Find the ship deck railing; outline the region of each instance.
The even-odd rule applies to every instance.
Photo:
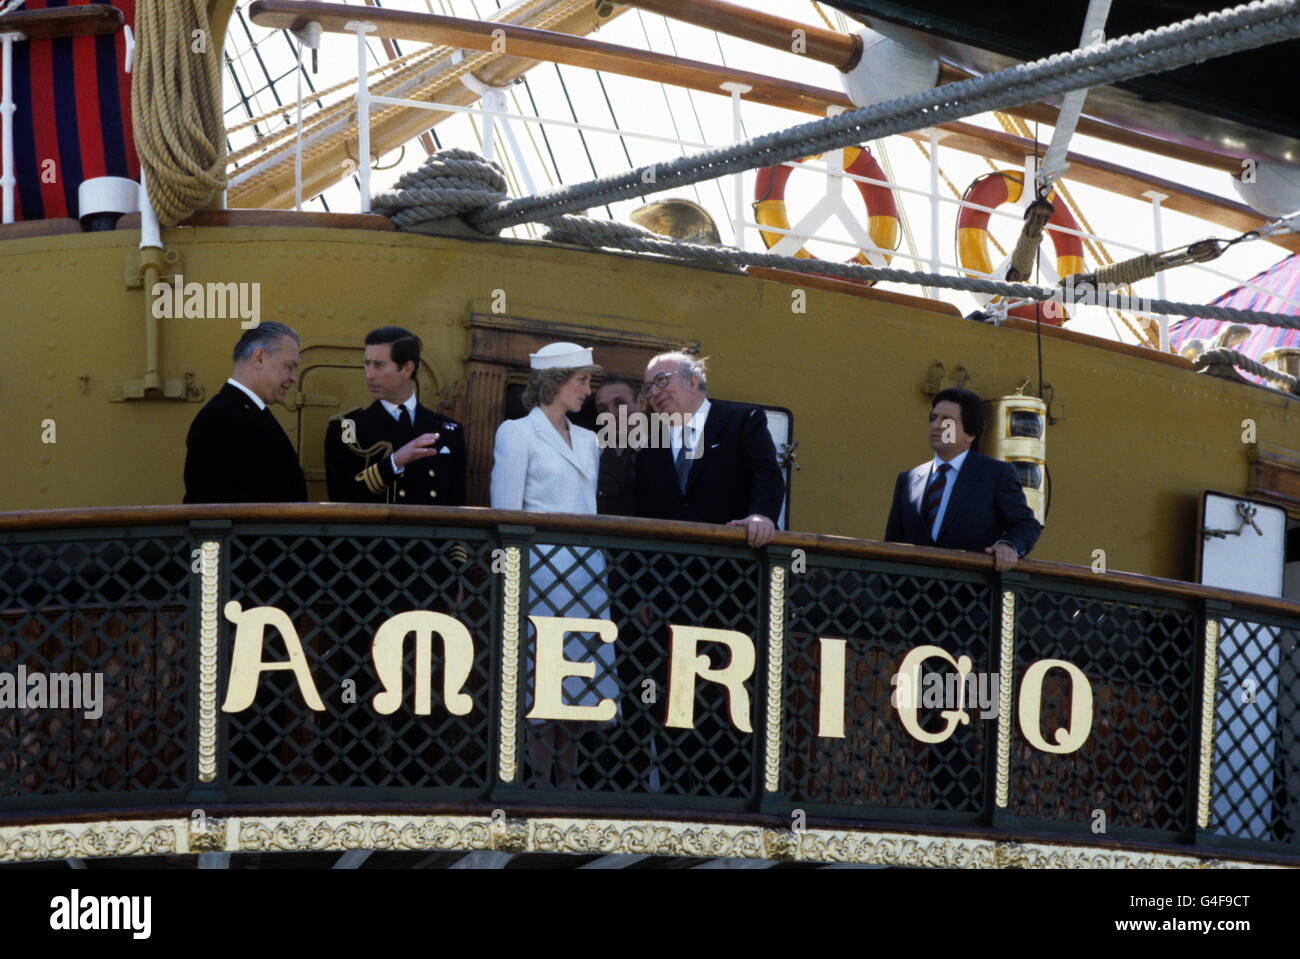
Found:
[[[1300,864],[1300,714],[1296,703],[1300,604],[1180,582],[1031,560],[999,573],[989,556],[786,531],[757,551],[733,528],[652,520],[441,508],[300,504],[105,508],[0,514],[0,860],[278,849],[444,848],[633,852],[637,842],[693,855],[939,864],[1130,861]],[[613,699],[613,720],[564,713]],[[552,638],[534,668],[535,626]]]

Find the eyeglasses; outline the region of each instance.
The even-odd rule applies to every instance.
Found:
[[[674,371],[659,374],[644,383],[641,388],[640,392],[642,396],[648,396],[654,388],[662,389],[666,388],[672,376],[676,375],[680,375],[681,371]]]

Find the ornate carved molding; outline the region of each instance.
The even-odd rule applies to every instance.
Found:
[[[742,858],[890,866],[954,868],[1226,868],[1257,866],[1248,862],[1106,848],[857,830],[794,829],[681,821],[593,820],[574,818],[498,819],[462,816],[357,816],[233,817],[207,820],[201,829],[192,819],[37,825],[0,829],[0,862],[208,852],[257,853],[365,850],[407,851],[488,850],[522,853],[624,854],[713,858]]]
[[[184,851],[183,837],[187,821],[178,820],[160,821],[144,820],[80,824],[66,823],[0,828],[0,862],[18,862],[75,858],[89,858],[171,854]]]

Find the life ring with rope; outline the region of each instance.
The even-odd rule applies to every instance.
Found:
[[[846,262],[865,265],[887,265],[898,246],[901,232],[897,205],[891,188],[885,185],[854,180],[866,208],[868,219],[867,235],[879,252],[874,264],[867,251],[861,250]],[[770,249],[777,245],[787,234],[762,230],[765,225],[787,232],[791,229],[785,201],[786,184],[794,168],[785,164],[757,169],[754,210],[766,248]],[[843,170],[851,175],[881,181],[887,180],[884,170],[867,148],[845,147],[843,153]],[[818,259],[802,247],[794,255],[799,258]],[[872,285],[875,281],[852,281]]]
[[[962,205],[957,219],[956,241],[959,264],[962,268],[984,276],[992,275],[994,268],[990,255],[989,210]],[[1053,203],[1054,211],[1047,222],[1047,231],[1051,237],[1055,254],[1058,279],[1085,271],[1084,250],[1080,236],[1065,230],[1079,231],[1079,225],[1061,198],[1053,190],[1047,201]],[[963,202],[990,208],[1019,201],[1023,188],[1023,174],[1011,171],[997,171],[982,175],[972,182],[962,197]],[[1061,325],[1068,317],[1057,303],[1044,306],[1041,318],[1046,324]],[[1037,317],[1037,304],[1027,304],[1008,309],[1008,314],[1031,320]]]

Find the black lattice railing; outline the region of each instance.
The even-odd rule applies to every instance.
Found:
[[[741,551],[664,546],[653,548],[596,548],[547,544],[527,550],[529,578],[524,612],[539,615],[611,619],[619,625],[617,644],[605,644],[594,634],[571,634],[565,645],[566,658],[596,663],[594,677],[570,677],[564,685],[566,705],[593,706],[606,697],[618,703],[617,717],[603,724],[528,719],[525,711],[519,730],[527,785],[533,787],[741,800],[753,796],[755,734],[739,731],[730,721],[725,692],[720,686],[700,680],[694,689],[695,729],[666,727],[670,624],[735,631],[762,640],[765,566]],[[730,652],[722,643],[704,642],[697,649],[716,669],[729,662]],[[522,676],[529,707],[533,682],[531,657],[525,654]],[[756,671],[743,685],[756,723]],[[530,625],[523,639],[530,648],[535,636]]]
[[[933,579],[865,564],[849,567],[821,557],[809,557],[807,573],[792,576],[788,593],[788,650],[785,669],[784,754],[780,781],[783,794],[793,803],[862,807],[855,815],[878,814],[883,808],[975,813],[983,806],[984,764],[992,730],[991,723],[979,719],[958,728],[947,742],[931,746],[907,733],[892,701],[898,688],[894,678],[909,649],[934,644],[955,656],[970,655],[975,672],[990,673],[988,654],[991,590],[977,577]],[[823,638],[845,639],[843,738],[818,735]],[[925,708],[917,688],[920,728],[933,733],[944,727],[936,708]],[[941,661],[929,660],[925,670],[947,686],[952,671]]]
[[[188,534],[172,530],[78,532],[75,538],[12,536],[0,541],[0,672],[6,674],[14,701],[0,700],[0,809],[28,807],[39,796],[60,804],[83,793],[111,794],[96,803],[137,801],[139,794],[175,794],[189,782],[192,735],[188,662],[192,591],[197,589]]]
[[[18,531],[0,535],[0,813],[155,804],[402,800],[759,812],[864,820],[943,821],[973,828],[1092,834],[1102,813],[1106,832],[1124,840],[1138,839],[1297,853],[1300,821],[1300,617],[1281,607],[1109,579],[1081,579],[1028,564],[1005,578],[989,567],[938,568],[892,550],[808,550],[796,564],[789,550],[504,525],[492,513],[478,528],[277,519],[74,530]],[[206,714],[218,746],[215,779],[199,781],[200,547],[211,540],[221,545],[212,590],[220,614],[230,602],[287,616],[324,709],[309,709],[291,671],[263,671],[247,709]],[[401,643],[401,704],[383,713],[374,641],[380,624],[415,610],[442,614],[461,624],[472,648],[461,711],[444,701],[445,647],[435,636],[426,669],[412,633]],[[617,703],[612,721],[533,718],[535,634],[529,615],[609,624],[556,639],[564,659],[592,668],[560,685],[562,707]],[[667,726],[671,657],[715,671],[732,662],[733,647],[754,657],[741,686],[751,730],[736,728],[725,687],[701,676],[690,695],[694,727]],[[102,677],[102,713],[7,701],[20,668],[25,674]],[[521,551],[515,725],[502,734],[507,547]],[[906,656],[927,645],[972,660],[963,702],[952,702],[954,671],[940,658],[926,658],[914,691],[917,728],[904,723],[895,679]],[[1072,669],[1088,687],[1092,710],[1082,743],[1065,754],[1046,747],[1074,723]],[[773,562],[784,566],[783,660],[768,671]],[[236,625],[221,614],[215,623],[218,707],[229,690]],[[1204,715],[1206,617],[1220,624],[1212,716]],[[1011,623],[1012,710],[970,698],[999,694],[1004,623]],[[1022,729],[1027,670],[1052,660],[1034,694],[1038,728]],[[964,708],[969,718],[943,743],[922,741],[945,726],[941,711]],[[261,649],[266,663],[286,659],[285,637],[268,628]],[[780,734],[768,736],[769,693],[779,677]],[[416,676],[427,678],[431,709],[416,710]],[[690,655],[686,637],[699,629],[718,630]],[[1010,755],[1002,766],[998,752],[999,729],[1007,728]],[[1007,804],[997,806],[998,772],[1005,774]],[[1210,728],[1213,767],[1200,764]],[[841,715],[823,703],[841,688]],[[1015,598],[1015,617],[1003,619],[1007,592]]]
[[[1019,817],[1073,824],[1105,823],[1106,829],[1127,828],[1176,832],[1186,829],[1189,804],[1196,801],[1189,784],[1190,765],[1199,736],[1195,726],[1202,678],[1195,668],[1199,636],[1194,611],[1137,598],[1110,600],[1055,589],[1017,589],[1014,681],[1018,692],[1027,664],[1044,659],[1072,662],[1088,679],[1092,691],[1093,717],[1090,735],[1080,748],[1063,756],[1034,747],[1015,724],[1011,741],[1010,792],[1017,800],[1010,810]],[[1041,689],[1040,736],[1053,745],[1056,730],[1070,727],[1071,687],[1065,672],[1058,668],[1047,673]]]
[[[485,789],[490,774],[489,731],[492,727],[491,652],[485,638],[494,635],[494,576],[491,572],[491,545],[483,536],[435,535],[424,529],[359,529],[348,535],[304,535],[292,530],[253,527],[241,529],[225,543],[230,593],[247,606],[271,606],[289,612],[325,711],[306,709],[292,672],[265,673],[254,705],[226,719],[229,787],[349,787]],[[374,631],[394,613],[424,609],[447,614],[462,622],[475,640],[473,668],[463,690],[474,703],[467,715],[453,715],[437,700],[427,716],[414,711],[415,641],[403,643],[403,705],[387,716],[372,706],[381,688],[370,657]],[[442,645],[434,640],[431,674],[440,691],[444,665]],[[279,640],[267,640],[268,655],[288,656]]]
[[[1300,652],[1297,648],[1300,632],[1295,624],[1224,616],[1220,621],[1215,717],[1214,764],[1209,832],[1238,839],[1296,844],[1300,824]]]

